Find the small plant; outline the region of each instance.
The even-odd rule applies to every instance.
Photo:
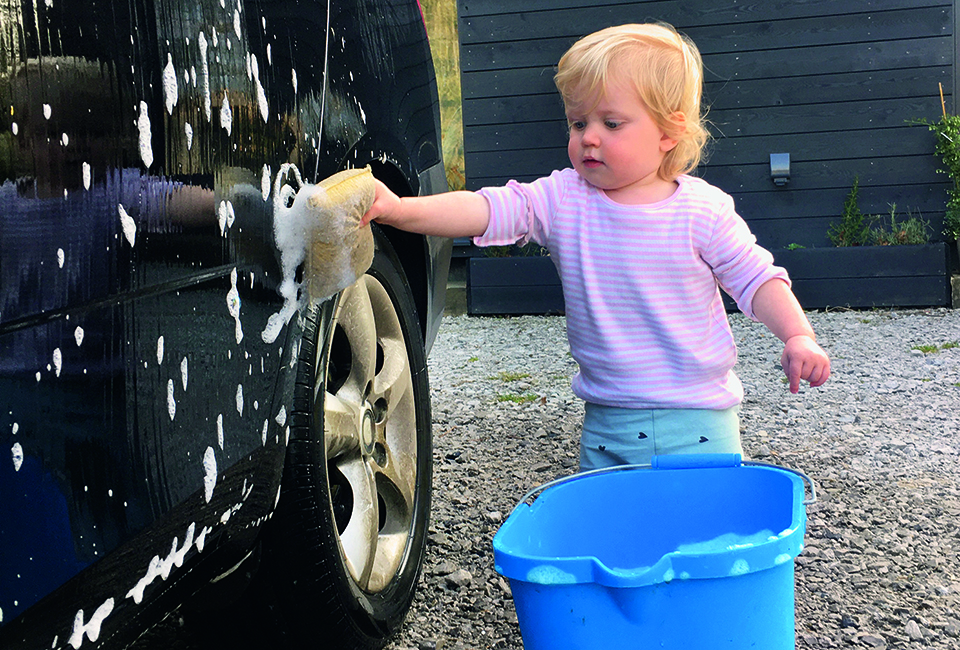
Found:
[[[948,190],[948,199],[944,219],[944,229],[943,234],[953,240],[960,240],[960,115],[951,115],[947,113],[943,97],[942,83],[940,88],[943,116],[938,122],[932,122],[925,120],[919,121],[936,134],[937,143],[935,149],[935,154],[939,156],[943,167],[937,171],[949,176],[951,186]]]
[[[517,394],[503,394],[497,395],[496,402],[509,402],[519,404],[534,402],[540,399],[538,395],[530,393],[521,395]]]
[[[926,344],[914,346],[910,349],[921,351],[925,354],[931,354],[960,347],[960,342],[954,341],[949,341],[940,345],[932,344]]]
[[[894,245],[927,244],[930,238],[929,233],[930,227],[929,222],[908,212],[908,218],[904,221],[897,222],[896,205],[892,203],[889,216],[889,232],[880,217],[881,224],[872,231],[875,245]]]
[[[869,220],[861,211],[859,207],[859,177],[855,177],[853,186],[844,203],[840,221],[831,223],[827,235],[831,242],[837,247],[858,246],[864,245],[871,241],[871,234]]]
[[[791,243],[787,245],[786,249],[789,250],[796,250],[803,249],[806,247],[802,245],[797,243]]]
[[[488,378],[492,380],[495,379],[505,382],[513,382],[532,377],[529,373],[504,372],[500,372],[497,376]]]

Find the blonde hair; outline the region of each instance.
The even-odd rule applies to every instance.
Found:
[[[603,29],[580,39],[560,59],[554,80],[568,110],[574,107],[581,108],[588,102],[587,98],[595,98],[590,110],[599,102],[613,79],[626,82],[635,88],[641,101],[659,128],[678,143],[666,155],[657,174],[666,181],[697,168],[709,136],[701,110],[703,67],[700,54],[693,42],[669,25],[662,23],[648,24],[628,24]]]

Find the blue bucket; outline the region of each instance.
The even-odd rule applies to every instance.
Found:
[[[628,467],[580,474],[542,486],[524,498],[499,529],[493,541],[496,570],[510,580],[525,650],[648,648],[686,650],[709,649],[752,649],[774,650],[795,648],[793,559],[802,551],[806,520],[805,504],[816,499],[811,481],[811,500],[805,501],[804,474],[770,465],[742,462],[738,453],[655,457],[651,469]],[[541,488],[543,492],[530,506],[525,501]]]

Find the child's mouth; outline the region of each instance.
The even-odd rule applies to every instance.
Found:
[[[585,158],[583,162],[584,167],[590,169],[594,169],[602,166],[604,164],[600,161],[592,158]]]

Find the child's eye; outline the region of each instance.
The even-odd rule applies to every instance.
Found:
[[[606,128],[613,130],[614,129],[618,128],[621,124],[620,122],[612,120],[606,120],[605,123]]]
[[[585,122],[577,120],[568,122],[569,129],[577,131],[582,131],[586,126]]]

